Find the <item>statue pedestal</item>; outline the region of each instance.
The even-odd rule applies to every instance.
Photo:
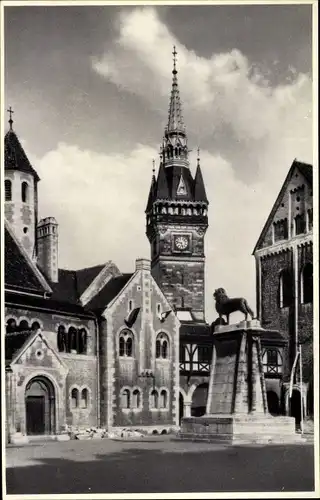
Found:
[[[257,321],[243,322],[238,325],[226,325],[217,327],[217,331],[213,335],[214,341],[206,413],[203,417],[186,417],[182,419],[179,439],[224,442],[235,444],[254,443],[283,443],[301,441],[301,436],[295,433],[295,420],[291,417],[274,417],[268,414],[265,384],[261,355],[260,335],[263,330]]]

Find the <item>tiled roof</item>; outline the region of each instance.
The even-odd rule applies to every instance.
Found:
[[[106,264],[101,264],[103,265],[97,265],[95,266],[82,269],[76,271],[77,289],[80,297],[82,294],[88,287],[92,282],[104,268]]]
[[[5,152],[4,156],[5,162],[5,169],[10,169],[17,170],[33,175],[36,181],[40,180],[38,175],[31,165],[23,148],[17,136],[13,130],[9,130],[5,136]]]
[[[10,333],[5,335],[5,361],[11,361],[16,352],[22,348],[25,343],[30,337],[30,336],[36,332],[29,330],[26,331]]]
[[[7,228],[5,228],[5,286],[14,289],[28,290],[34,292],[44,293],[46,291],[24,256],[21,252]]]
[[[115,277],[108,281],[104,287],[100,291],[97,295],[93,297],[91,301],[86,305],[86,310],[99,311],[105,308],[118,294],[124,287],[132,276],[133,274],[127,273],[120,276]]]

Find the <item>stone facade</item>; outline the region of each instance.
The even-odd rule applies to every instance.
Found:
[[[302,354],[304,391],[307,392],[313,377],[313,246],[312,183],[312,166],[294,161],[257,244],[254,253],[256,260],[257,282],[257,311],[263,327],[280,331],[287,341],[284,353],[283,364],[283,390],[287,391],[295,358],[301,344]],[[286,412],[290,411],[288,404],[288,394],[282,398],[286,402]],[[269,381],[270,391],[273,391],[273,382]],[[299,390],[299,386],[294,386]]]

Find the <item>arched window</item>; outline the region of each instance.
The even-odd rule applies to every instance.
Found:
[[[70,327],[68,331],[68,352],[77,352],[77,331],[75,327]]]
[[[67,347],[67,338],[65,328],[62,324],[58,327],[57,340],[57,344],[59,352],[68,352]]]
[[[293,286],[292,275],[290,271],[286,269],[287,270],[282,270],[279,276],[279,281],[278,302],[278,306],[281,308],[289,307],[292,303],[293,299]]]
[[[153,389],[150,394],[150,408],[158,408],[158,391],[155,389]]]
[[[157,336],[156,343],[156,358],[161,359],[167,359],[169,356],[169,341],[167,335],[163,333],[161,333]]]
[[[73,388],[71,392],[71,408],[73,408],[73,409],[78,407],[78,397],[79,393],[78,389],[74,388]]]
[[[294,219],[295,235],[297,235],[301,234],[305,232],[305,218],[303,214],[297,214]]]
[[[32,324],[31,329],[34,331],[36,331],[40,329],[41,327],[39,322],[38,321],[34,321]]]
[[[11,201],[12,199],[12,184],[11,180],[7,179],[5,181],[5,201]]]
[[[120,394],[121,404],[121,408],[128,409],[130,408],[130,393],[129,389],[123,389]]]
[[[6,329],[6,333],[10,333],[15,332],[17,331],[17,327],[16,320],[12,318],[11,318],[7,320]]]
[[[19,331],[26,331],[30,329],[29,326],[29,325],[27,320],[21,320],[19,324]]]
[[[84,388],[81,392],[81,408],[83,408],[83,409],[88,407],[88,397],[89,393],[87,388]]]
[[[83,328],[78,331],[78,350],[79,354],[86,354],[87,352],[87,333],[85,329]]]
[[[312,303],[313,301],[313,266],[311,263],[307,263],[303,268],[301,274],[301,302],[305,304],[308,303]]]
[[[128,309],[129,312],[131,312],[133,308],[133,301],[131,300],[129,300]]]
[[[28,203],[29,199],[29,187],[27,182],[23,182],[21,186],[21,196],[22,202],[27,203]]]
[[[132,394],[132,408],[140,408],[141,404],[141,394],[139,389],[134,389],[133,393]]]
[[[124,357],[133,357],[134,355],[134,341],[132,332],[129,330],[125,330],[120,333],[119,340],[119,356]]]
[[[161,390],[160,395],[160,408],[167,408],[168,402],[168,395],[166,390]]]

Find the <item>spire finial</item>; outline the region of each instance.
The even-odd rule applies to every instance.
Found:
[[[176,67],[177,57],[176,59],[177,54],[176,47],[174,44],[173,49],[173,53],[172,51],[173,57],[173,74],[176,74],[177,72]]]
[[[13,121],[12,116],[13,113],[14,115],[14,111],[13,111],[11,106],[8,107],[10,108],[6,111],[9,113],[9,119],[8,123],[9,121],[10,130],[12,130]]]
[[[197,151],[197,166],[200,166],[200,149],[198,146]]]

